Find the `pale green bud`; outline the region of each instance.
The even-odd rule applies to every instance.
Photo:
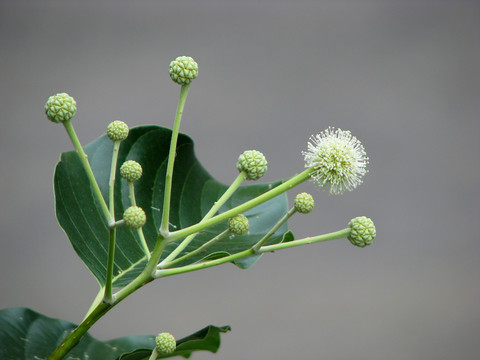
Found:
[[[111,141],[120,141],[125,140],[128,136],[129,133],[129,129],[128,125],[124,122],[119,120],[115,120],[108,125],[107,130],[107,135]]]
[[[348,224],[348,228],[350,228],[351,232],[347,237],[350,242],[354,245],[362,248],[372,243],[376,235],[376,229],[374,224],[372,220],[364,216],[360,216],[352,219]]]
[[[260,152],[256,150],[247,150],[239,156],[237,163],[237,168],[240,172],[245,171],[247,180],[255,180],[259,179],[264,175],[267,170],[267,162],[264,155]]]
[[[134,182],[138,180],[142,175],[142,170],[143,172],[141,165],[137,162],[133,160],[129,160],[124,162],[120,168],[120,172],[121,176],[129,182]]]
[[[59,93],[49,97],[45,105],[45,111],[48,119],[53,122],[57,123],[67,121],[71,119],[76,113],[76,102],[73,97],[70,96],[66,93]]]
[[[231,233],[235,234],[236,235],[240,235],[244,234],[248,231],[249,227],[249,221],[247,217],[242,214],[240,214],[233,217],[228,220],[228,227]]]
[[[314,201],[313,197],[309,194],[305,192],[301,193],[300,193],[295,197],[294,204],[295,210],[300,213],[305,214],[309,213],[313,210],[314,206]]]
[[[174,337],[174,336],[167,332],[165,332],[157,335],[155,339],[156,348],[159,354],[162,355],[166,355],[170,354],[174,352],[176,348],[176,341]]]
[[[169,72],[171,79],[175,82],[180,85],[188,85],[197,77],[198,73],[198,65],[193,58],[186,56],[181,56],[170,62],[169,68]]]
[[[144,211],[141,207],[135,206],[130,206],[130,207],[126,209],[123,215],[123,216],[126,226],[133,229],[137,229],[145,225],[146,221],[146,215]]]

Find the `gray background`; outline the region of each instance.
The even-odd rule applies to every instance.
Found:
[[[0,8],[1,199],[0,308],[25,305],[49,316],[80,322],[97,290],[97,283],[77,257],[55,219],[51,176],[60,153],[72,148],[62,126],[51,124],[42,113],[47,96],[65,90],[77,99],[78,111],[73,123],[83,144],[103,133],[108,123],[119,118],[130,125],[153,124],[172,127],[179,89],[168,77],[168,63],[178,55],[194,56],[201,72],[191,87],[181,129],[195,140],[197,157],[216,178],[228,184],[236,175],[235,162],[240,153],[252,147],[265,153],[270,164],[265,182],[288,177],[303,170],[302,154],[309,136],[331,125],[352,131],[364,144],[371,161],[365,183],[351,193],[331,197],[308,182],[299,189],[314,193],[317,205],[313,214],[292,219],[291,226],[298,238],[342,229],[353,216],[366,215],[375,220],[378,236],[372,247],[359,250],[343,239],[268,255],[247,272],[229,265],[154,282],[126,300],[93,327],[92,334],[102,340],[131,334],[169,331],[180,338],[209,324],[232,325],[232,332],[224,336],[219,354],[197,353],[193,359],[464,359],[480,358],[480,244],[478,236],[479,207],[480,63],[480,5],[478,1],[393,1],[143,1],[1,1]]]

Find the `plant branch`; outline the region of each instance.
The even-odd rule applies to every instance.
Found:
[[[263,246],[256,251],[252,248],[242,251],[238,253],[217,259],[176,268],[157,270],[154,275],[154,278],[166,277],[207,268],[219,265],[241,259],[259,253],[273,252],[279,250],[285,249],[302,245],[347,237],[350,233],[351,229],[347,228],[339,231],[292,241],[278,244]]]
[[[261,240],[258,241],[252,248],[255,252],[259,252],[258,251],[263,244],[280,228],[291,216],[296,213],[296,211],[295,207],[292,207],[275,225],[271,228],[269,232],[264,235]]]
[[[194,250],[186,254],[181,257],[174,260],[168,263],[167,266],[169,267],[173,266],[206,250],[206,249],[225,237],[226,236],[230,234],[230,230],[228,229],[227,229]]]
[[[152,253],[152,256],[141,274],[125,287],[112,296],[112,302],[110,303],[102,302],[89,311],[89,313],[77,328],[67,335],[66,337],[50,356],[47,360],[59,360],[66,356],[71,349],[77,345],[82,337],[91,327],[95,323],[102,317],[112,308],[132,293],[153,280],[154,280],[152,273],[164,248],[165,249],[166,241],[158,241]]]
[[[201,223],[211,218],[225,203],[233,194],[239,187],[246,178],[246,174],[245,171],[241,171],[235,180],[223,194],[214,204],[200,222]],[[160,268],[164,268],[168,267],[172,264],[172,260],[176,258],[180,252],[184,250],[190,243],[195,237],[198,233],[193,233],[185,238],[162,262],[157,266]]]
[[[274,188],[238,206],[218,215],[194,225],[177,231],[171,232],[168,238],[168,242],[172,242],[208,228],[219,223],[259,205],[283,193],[300,184],[310,178],[311,173],[315,170],[309,168]]]

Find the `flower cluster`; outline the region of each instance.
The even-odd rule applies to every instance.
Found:
[[[331,194],[343,194],[346,190],[351,191],[362,183],[362,177],[367,173],[366,166],[368,163],[369,159],[362,144],[350,131],[346,131],[330,127],[319,134],[312,136],[308,145],[308,151],[301,152],[303,153],[306,165],[305,166],[314,170],[310,177],[322,187],[329,184]]]
[[[59,93],[50,97],[43,108],[50,121],[63,124],[72,141],[96,199],[94,206],[99,205],[108,226],[108,247],[106,263],[98,260],[106,269],[103,299],[93,306],[81,326],[92,326],[85,321],[97,321],[108,309],[139,288],[154,279],[206,268],[229,262],[251,266],[262,254],[302,245],[346,237],[352,244],[361,248],[371,245],[376,235],[376,229],[372,220],[364,216],[353,218],[344,230],[295,240],[288,229],[287,221],[295,214],[307,214],[313,211],[315,204],[313,196],[304,192],[298,193],[290,210],[284,208],[286,197],[278,198],[310,178],[321,187],[329,187],[329,194],[342,194],[355,188],[362,183],[369,159],[362,144],[351,132],[331,127],[310,138],[306,151],[302,151],[306,170],[285,180],[240,190],[242,182],[261,179],[268,168],[265,156],[257,150],[245,150],[238,158],[236,165],[239,174],[230,186],[221,191],[223,184],[205,190],[203,183],[209,177],[190,169],[191,160],[182,164],[188,166],[188,181],[184,180],[185,170],[173,180],[181,163],[175,163],[180,123],[190,83],[198,76],[198,65],[191,57],[179,56],[169,64],[170,79],[182,86],[167,159],[158,159],[158,153],[151,154],[147,151],[157,147],[144,145],[155,138],[137,142],[138,131],[134,129],[128,141],[130,128],[123,121],[115,120],[108,125],[106,135],[113,142],[111,159],[108,200],[98,183],[89,160],[74,131],[71,119],[76,113],[76,101],[66,93]],[[182,339],[180,349],[171,333],[164,332],[156,336],[150,360],[178,355],[189,355],[188,339]],[[137,203],[135,193],[142,195],[140,201],[151,215],[149,199],[163,199],[158,230],[153,239],[155,246],[149,246],[151,231],[144,232],[142,228],[147,222],[147,214]],[[125,254],[121,246],[132,240],[128,251],[139,245],[143,252],[132,251],[132,258],[125,273],[122,261],[116,262],[116,247]],[[123,181],[116,181],[117,160],[126,156],[136,158],[145,165],[144,179],[135,184],[143,175],[142,165],[134,160],[124,161],[119,170],[121,177],[127,182],[128,198],[131,205],[127,207]],[[64,356],[74,345],[74,332],[69,334],[55,352]],[[201,212],[211,199],[211,207],[197,223],[189,224]],[[114,294],[117,269],[121,274],[122,289]],[[179,195],[181,186],[194,186],[191,198],[187,193]],[[116,228],[124,225],[133,236],[116,238],[123,234]],[[121,220],[116,219],[119,204],[125,209]],[[158,183],[163,185],[163,192],[156,192]],[[102,222],[99,234],[104,234],[105,227]],[[162,164],[161,169],[147,167]],[[219,233],[214,226],[224,226]],[[181,207],[176,204],[181,195]],[[157,221],[152,217],[150,227]],[[164,171],[164,179],[157,179]],[[147,355],[142,349],[142,360]],[[130,284],[123,286],[129,278]],[[261,206],[273,200],[269,205]]]

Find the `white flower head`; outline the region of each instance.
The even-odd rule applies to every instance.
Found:
[[[346,190],[351,191],[362,183],[362,177],[367,173],[366,166],[369,162],[369,159],[362,144],[350,131],[346,131],[329,127],[321,133],[311,137],[308,146],[308,151],[302,151],[307,168],[311,168],[314,170],[311,175],[312,180],[318,183],[321,188],[330,183],[329,194],[343,194]]]

